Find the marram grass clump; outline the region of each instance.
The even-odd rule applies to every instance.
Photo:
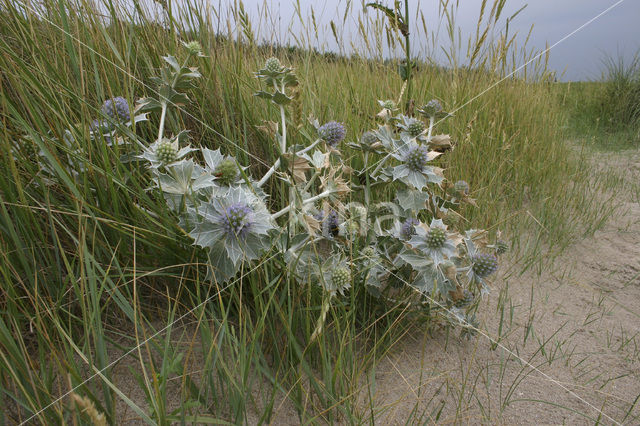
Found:
[[[378,102],[386,113],[378,115],[380,122],[349,144],[362,159],[362,170],[351,170],[340,146],[347,136],[346,126],[337,120],[321,124],[312,117],[309,121],[315,128],[316,137],[294,144],[288,134],[286,110],[299,83],[294,69],[283,65],[278,59],[270,58],[255,75],[263,87],[255,96],[274,105],[280,115],[273,145],[280,155],[263,176],[255,178],[248,174],[241,177],[237,159],[215,150],[186,146],[186,128],[172,138],[153,141],[141,157],[147,160],[156,186],[153,190],[164,197],[176,218],[176,222],[208,256],[208,275],[218,283],[229,282],[243,269],[270,253],[279,252],[286,263],[273,263],[298,286],[316,285],[326,293],[314,339],[322,332],[330,305],[339,298],[341,303],[348,303],[347,293],[365,291],[382,302],[388,292],[401,286],[425,301],[415,309],[429,306],[429,318],[453,325],[465,320],[467,313],[450,311],[455,306],[472,307],[474,295],[469,289],[479,287],[486,292],[489,288],[486,278],[497,266],[480,260],[477,250],[488,245],[485,234],[478,230],[463,232],[439,219],[469,200],[465,197],[449,197],[444,171],[431,162],[443,154],[429,149],[432,139],[435,122],[431,119],[428,129],[420,119],[401,114],[394,117],[389,112],[397,108],[388,101]],[[164,70],[162,84],[178,91],[200,75],[192,68],[170,68]],[[389,198],[375,200],[394,214],[391,226],[381,226],[376,215],[384,213],[372,201],[372,186],[388,187]],[[163,115],[172,105],[159,99],[145,98],[140,102],[142,111],[158,111]],[[283,183],[287,189],[270,196],[266,191],[279,187],[268,185],[271,181]],[[468,187],[458,182],[456,192],[468,193]],[[433,113],[436,109],[432,101],[426,112]],[[163,120],[156,134],[164,135]],[[205,163],[197,162],[198,150]],[[268,207],[278,204],[284,207],[272,210]],[[371,153],[381,155],[373,161]],[[442,264],[452,264],[443,270]],[[175,60],[166,59],[170,66]],[[354,180],[365,184],[353,185]]]

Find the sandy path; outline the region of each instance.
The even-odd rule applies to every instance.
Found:
[[[542,424],[592,424],[599,418],[603,424],[640,424],[640,410],[635,401],[640,395],[640,213],[635,183],[640,175],[640,153],[624,153],[597,156],[600,168],[617,169],[623,183],[614,195],[624,214],[617,215],[591,238],[585,239],[566,250],[550,270],[540,275],[529,273],[520,276],[498,277],[486,308],[482,309],[487,334],[470,341],[444,337],[407,339],[377,365],[375,399],[377,408],[386,408],[376,420],[384,424],[425,423]],[[501,343],[493,351],[488,337]],[[504,307],[502,320],[500,307]]]

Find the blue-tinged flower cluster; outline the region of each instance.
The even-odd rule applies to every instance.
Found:
[[[474,273],[479,277],[484,278],[490,275],[495,272],[498,268],[498,260],[496,256],[492,254],[488,253],[481,253],[473,256],[472,260],[473,264],[472,268]]]
[[[414,235],[416,234],[416,230],[415,228],[419,223],[420,222],[416,219],[412,218],[407,218],[404,222],[401,227],[400,235],[402,239],[408,240]]]
[[[334,147],[343,140],[346,136],[346,129],[343,123],[340,123],[335,121],[331,121],[326,123],[318,128],[318,134],[319,138],[323,140],[330,146]]]
[[[326,213],[326,217],[324,211],[321,211],[314,216],[321,224],[322,234],[326,237],[335,237],[339,234],[340,226],[339,214],[334,210],[330,210]]]
[[[121,97],[115,97],[104,102],[101,108],[101,112],[106,116],[117,122],[127,122],[131,120],[129,105],[125,98]]]
[[[443,108],[441,104],[437,99],[432,99],[426,104],[419,108],[418,111],[426,116],[433,117],[443,112]]]
[[[428,160],[428,152],[426,147],[422,146],[417,146],[407,153],[405,159],[405,163],[408,168],[412,171],[417,172],[421,172],[427,164]]]
[[[252,226],[252,209],[244,203],[235,203],[226,208],[226,212],[221,218],[221,223],[227,235],[227,237],[244,239],[244,238],[250,230]]]

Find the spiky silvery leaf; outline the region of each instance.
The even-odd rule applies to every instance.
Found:
[[[139,158],[144,159],[150,162],[150,168],[155,169],[169,165],[182,159],[189,153],[196,150],[188,146],[181,148],[179,146],[181,141],[186,140],[187,132],[182,132],[171,139],[164,138],[160,141],[156,141],[147,147],[145,147],[142,154]]]
[[[339,294],[344,295],[345,290],[351,287],[352,276],[351,273],[351,267],[341,254],[337,254],[331,256],[320,265],[319,283],[328,293],[333,294],[339,293]]]
[[[426,139],[423,135],[426,129],[424,122],[420,120],[410,117],[403,115],[400,116],[400,121],[397,122],[396,125],[411,138],[417,138],[425,143]]]
[[[391,152],[392,156],[402,163],[392,169],[392,174],[393,180],[399,180],[408,185],[418,190],[422,190],[428,183],[433,183],[440,184],[444,179],[439,168],[428,165],[428,162],[438,157],[441,154],[433,151],[428,151],[426,147],[418,144],[413,140],[405,140],[404,143],[395,143],[395,150]]]
[[[235,159],[232,157],[221,154],[220,149],[212,150],[203,147],[201,150],[205,161],[207,170],[213,175],[219,185],[226,186],[238,185],[243,182],[240,171]]]
[[[229,263],[222,270],[238,270],[242,261],[248,261],[258,258],[266,246],[265,238],[269,230],[274,229],[273,221],[263,202],[251,192],[243,187],[232,187],[224,192],[216,192],[208,204],[201,205],[198,209],[191,209],[189,213],[195,226],[188,234],[195,240],[195,244],[209,249],[219,255],[223,255],[223,259],[217,262],[222,263]]]
[[[441,219],[433,219],[429,227],[420,226],[416,228],[416,233],[409,242],[411,246],[429,257],[436,266],[452,257],[456,255],[456,248],[460,241],[452,239],[448,233],[446,228]]]

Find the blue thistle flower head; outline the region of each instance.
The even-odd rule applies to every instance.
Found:
[[[490,275],[495,272],[498,268],[498,260],[496,256],[492,254],[488,253],[480,253],[472,256],[472,269],[475,274],[480,278],[484,278]]]
[[[443,108],[440,102],[436,99],[432,99],[426,104],[419,108],[418,107],[418,112],[426,116],[430,117],[434,117],[437,115],[442,114]]]
[[[121,97],[115,97],[104,102],[101,108],[102,114],[110,118],[116,122],[121,122],[125,123],[131,120],[130,110],[128,103],[125,98]]]
[[[419,223],[420,222],[416,219],[412,218],[407,218],[403,223],[401,227],[400,234],[400,235],[403,239],[408,240],[414,235],[416,234],[416,230],[415,228]]]
[[[407,167],[412,171],[417,172],[421,172],[427,164],[428,160],[428,151],[426,147],[422,146],[416,146],[408,152],[404,160]]]
[[[366,146],[370,146],[378,142],[378,138],[375,134],[375,133],[371,131],[366,131],[368,132],[363,133],[360,140],[361,144]]]
[[[227,238],[234,238],[243,239],[251,229],[253,224],[253,219],[252,215],[253,211],[246,203],[238,202],[227,207],[225,212],[221,217],[221,224],[227,235]]]
[[[341,123],[334,121],[330,121],[323,125],[318,128],[318,134],[319,138],[323,140],[332,147],[334,147],[343,140],[346,136],[346,129],[343,123]]]
[[[313,216],[313,217],[321,223],[322,233],[325,237],[336,237],[339,233],[340,227],[339,214],[334,210],[329,210],[326,214],[323,210]]]

